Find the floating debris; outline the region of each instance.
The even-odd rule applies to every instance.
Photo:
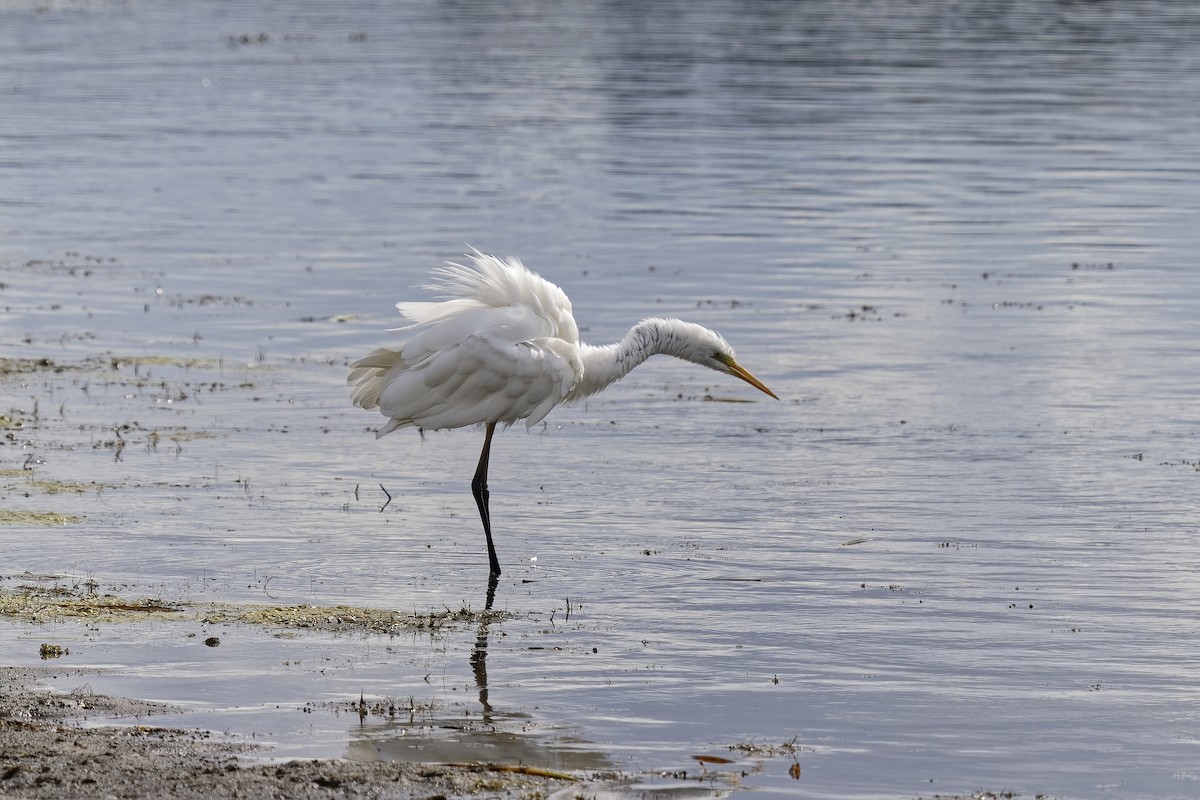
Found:
[[[47,643],[42,643],[39,649],[39,655],[42,660],[47,660],[59,658],[65,655],[69,654],[70,650],[59,645]]]

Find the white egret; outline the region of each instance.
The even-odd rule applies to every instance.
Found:
[[[470,266],[452,263],[435,270],[435,282],[426,288],[445,293],[441,302],[400,302],[396,307],[411,324],[394,330],[409,334],[397,348],[379,348],[351,364],[348,375],[354,404],[367,410],[376,409],[389,420],[376,433],[379,438],[399,428],[442,429],[484,424],[485,436],[472,487],[487,541],[492,576],[501,572],[491,532],[488,481],[489,454],[495,427],[525,420],[527,428],[543,420],[554,407],[593,395],[621,378],[652,355],[666,354],[735,376],[776,399],[776,395],[735,360],[734,351],[720,335],[699,325],[674,319],[649,318],[637,323],[619,342],[599,347],[580,342],[569,298],[557,286],[524,267],[515,257],[503,260],[472,249]]]

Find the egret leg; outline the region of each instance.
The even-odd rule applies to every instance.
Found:
[[[491,575],[498,576],[501,571],[493,541],[490,522],[489,499],[489,492],[487,484],[487,479],[490,449],[496,422],[489,422],[486,427],[485,440],[476,471],[471,486],[485,532],[490,563]]]

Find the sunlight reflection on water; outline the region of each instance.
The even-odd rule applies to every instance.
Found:
[[[573,764],[694,771],[693,755],[747,742],[800,742],[801,780],[777,757],[745,780],[760,792],[848,797],[1001,789],[1061,796],[1187,796],[1197,733],[1196,437],[1197,165],[1197,11],[1187,4],[857,4],[624,3],[556,8],[398,3],[209,5],[7,3],[0,11],[0,205],[4,358],[48,358],[64,371],[4,378],[11,425],[3,472],[7,504],[81,515],[85,522],[57,529],[1,528],[9,571],[78,575],[206,600],[359,605],[401,609],[483,604],[486,561],[466,482],[481,440],[469,431],[371,439],[375,419],[348,406],[344,363],[387,340],[395,302],[466,244],[520,257],[569,291],[585,338],[610,341],[643,315],[679,315],[719,329],[782,402],[724,403],[748,392],[678,363],[650,363],[605,394],[496,441],[492,504],[505,571],[496,605],[518,616],[491,629],[487,679],[502,734]],[[130,674],[91,681],[101,689],[196,704],[198,725],[271,734],[286,753],[331,755],[404,744],[341,714],[297,711],[305,702],[410,696],[479,723],[475,630],[428,642],[274,636],[230,627],[219,650],[202,649],[181,630],[63,627],[75,664],[124,665]],[[93,487],[51,496],[37,488],[42,477]],[[42,629],[15,625],[8,633],[22,648]]]

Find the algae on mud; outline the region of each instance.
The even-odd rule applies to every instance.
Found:
[[[18,576],[3,577],[54,583],[49,587],[24,582],[12,588],[0,588],[0,616],[38,623],[77,619],[99,622],[194,621],[200,623],[232,623],[349,633],[353,632],[390,635],[415,632],[432,633],[456,625],[464,626],[514,617],[511,613],[491,610],[479,612],[466,608],[421,614],[358,607],[301,605],[296,606],[208,603],[141,596],[129,597],[96,593],[96,583],[88,581],[67,585],[55,576]]]
[[[49,526],[57,526],[75,523],[81,521],[79,516],[57,512],[39,511],[24,511],[8,509],[0,509],[0,525]]]

